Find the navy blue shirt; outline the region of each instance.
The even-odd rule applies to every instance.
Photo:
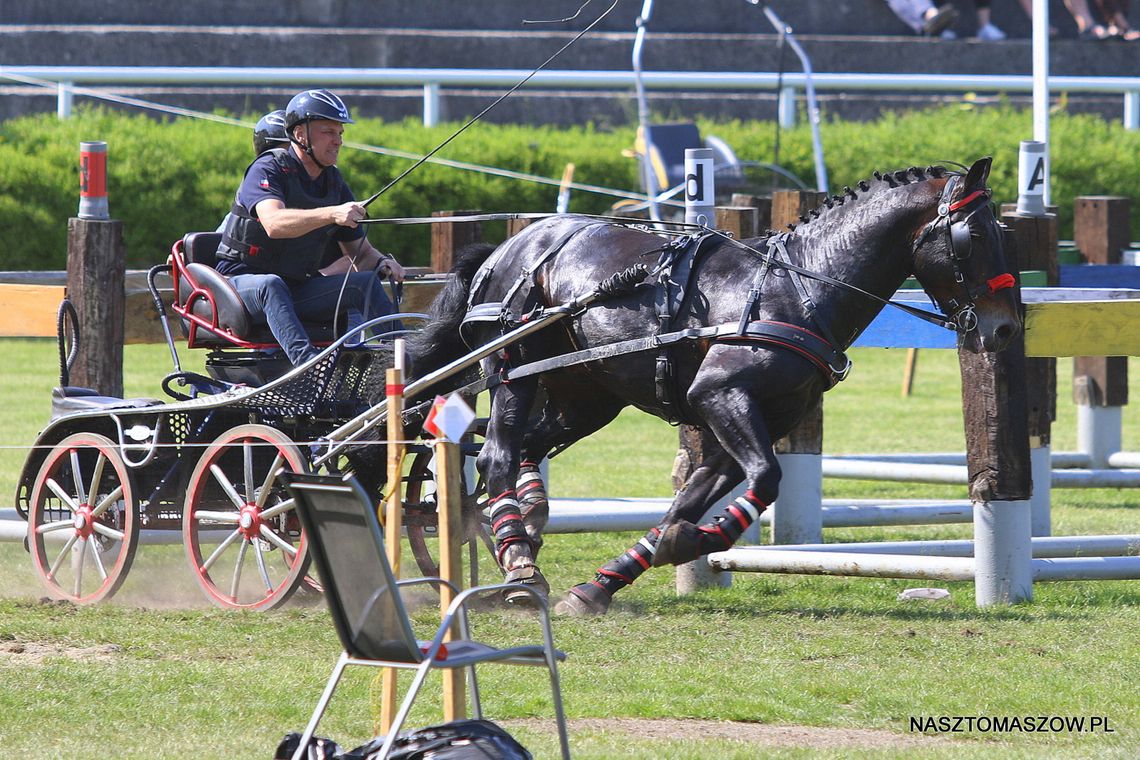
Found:
[[[236,202],[256,217],[256,204],[268,199],[274,199],[286,203],[285,189],[287,180],[284,170],[273,153],[267,152],[256,159],[247,170],[236,196]],[[313,198],[319,199],[321,206],[339,205],[356,199],[338,170],[325,169],[316,179],[312,179],[303,165],[290,148],[285,159],[289,171],[295,171],[305,193]],[[336,228],[330,240],[348,242],[362,238],[367,234],[364,225],[354,228],[337,225],[329,225],[321,229]],[[219,258],[215,268],[221,273],[230,276],[257,271],[240,262]],[[326,254],[324,264],[335,257]]]

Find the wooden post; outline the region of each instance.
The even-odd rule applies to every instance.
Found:
[[[404,450],[402,417],[404,385],[404,339],[396,339],[394,350],[394,367],[386,371],[387,427],[387,478],[388,492],[385,503],[385,544],[388,560],[395,577],[399,580],[401,567],[402,513],[402,469]],[[380,719],[380,733],[385,735],[390,731],[399,704],[397,699],[398,669],[387,668],[383,670]]]
[[[463,533],[461,471],[461,460],[459,444],[438,438],[434,444],[438,488],[438,522],[440,565],[440,577],[453,583],[459,588],[463,586],[462,549]],[[466,670],[460,667],[442,670],[443,684],[443,709],[445,722],[466,718]],[[440,591],[441,614],[445,613],[455,596],[447,586],[441,586]],[[458,626],[453,626],[445,640],[449,641],[459,636]]]
[[[1022,334],[1008,347],[1000,353],[959,351],[970,498],[974,503],[975,564],[975,598],[979,606],[1028,600],[1032,598],[1031,490],[1032,472],[1029,447],[1031,422],[1027,410],[1027,361],[1024,355],[1024,338]],[[1008,256],[1010,266],[1014,265],[1017,256]]]
[[[1107,456],[1121,449],[1121,427],[1122,409],[1128,402],[1128,357],[1075,357],[1073,368],[1073,398],[1078,407],[1078,449],[1089,454],[1092,468],[1107,468]],[[1130,216],[1130,199],[1126,197],[1083,196],[1076,198],[1074,212],[1074,236],[1077,247],[1089,264],[1110,265],[1121,263],[1121,251],[1129,246],[1131,239]]]
[[[826,193],[813,191],[782,190],[773,192],[771,203],[771,220],[773,229],[783,230],[790,224],[800,224],[800,217],[808,215],[810,211],[818,207],[826,197]]]
[[[975,599],[979,606],[1032,600],[1031,487],[1031,472],[1026,404],[1026,381],[1023,337],[1019,337],[1015,343],[1000,353],[959,354],[962,383],[970,498],[974,503],[975,577]]]
[[[918,348],[907,348],[906,362],[904,368],[904,373],[901,394],[902,399],[910,396],[912,391],[914,376],[917,364]]]
[[[740,193],[733,193],[729,204],[734,207],[748,207],[757,209],[756,235],[772,227],[772,198]]]
[[[756,237],[758,228],[758,210],[754,207],[717,206],[715,210],[715,227],[731,234],[734,239],[741,240]]]
[[[959,360],[962,376],[962,391],[970,497],[975,501],[1007,501],[1028,499],[1030,494],[1028,442],[1029,421],[1025,411],[1026,390],[1024,344],[1020,336],[1013,345],[998,353],[983,352],[976,354],[960,351]]]
[[[453,268],[455,254],[465,246],[482,240],[482,226],[480,222],[460,222],[449,223],[432,223],[432,234],[431,266],[434,273],[447,273]],[[435,211],[431,216],[442,219],[447,217],[476,215],[479,211]]]
[[[704,458],[712,434],[695,427],[682,424],[679,428],[679,446],[672,473],[672,484],[675,493],[683,489],[688,480]],[[731,585],[731,572],[714,572],[705,561],[699,559],[676,566],[675,584],[676,592],[680,595],[691,594],[702,588],[725,587]],[[725,506],[727,502],[739,494],[735,492],[711,507],[705,515],[705,519]],[[743,486],[736,490],[743,494]]]
[[[76,308],[80,327],[80,349],[71,372],[71,384],[95,389],[104,395],[118,397],[123,395],[122,365],[123,359],[125,296],[125,248],[122,221],[72,218],[68,222],[67,297]]]
[[[1037,485],[1032,496],[1032,535],[1045,537],[1051,533],[1050,455],[1051,449],[1051,426],[1056,417],[1056,358],[1031,358],[1025,360],[1025,375],[1027,386],[1028,433],[1032,459],[1034,463],[1032,481]],[[1027,270],[1045,270],[1047,285],[1054,286],[1058,283],[1057,234],[1057,216],[1053,213],[1047,213],[1043,216],[1023,216],[1013,212],[1003,214],[1002,220],[1011,230],[1013,236],[1007,235],[1007,247],[1010,251],[1007,261],[1012,271]]]
[[[822,398],[789,435],[774,444],[783,472],[780,489],[780,496],[772,507],[771,542],[777,544],[822,543],[822,466],[823,410]],[[776,191],[772,199],[772,228],[780,230],[791,224],[798,224],[800,216],[807,214],[822,202],[826,194],[813,191]]]
[[[508,239],[519,233],[528,226],[535,220],[526,218],[519,218],[517,219],[509,219],[506,223],[506,235]]]

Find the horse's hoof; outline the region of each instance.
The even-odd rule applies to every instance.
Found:
[[[522,585],[530,587],[546,598],[549,594],[549,584],[536,566],[528,565],[508,571],[505,578],[505,583]],[[521,590],[507,589],[503,591],[503,599],[510,604],[527,605],[534,605],[534,598],[530,593]]]
[[[554,606],[554,614],[578,617],[600,616],[606,614],[613,597],[598,586],[591,583],[585,583],[571,588],[563,599]]]
[[[667,526],[662,532],[656,544],[656,548],[651,565],[657,568],[671,564],[678,565],[697,559],[700,555],[699,548],[699,541],[701,534],[696,525],[690,522],[682,520]]]

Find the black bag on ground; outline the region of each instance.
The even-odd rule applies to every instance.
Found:
[[[397,739],[388,757],[392,760],[533,760],[532,756],[523,746],[501,727],[489,721],[472,719],[452,722],[402,733]],[[321,754],[321,752],[338,751],[335,742],[314,737],[310,745],[310,758],[334,760],[378,760],[384,737],[378,737],[359,747],[340,754]],[[301,736],[295,732],[287,735],[278,748],[274,760],[291,758]],[[322,743],[315,753],[314,743]]]
[[[305,760],[336,760],[341,757],[341,750],[338,744],[330,739],[319,737],[311,737],[309,744],[309,750]],[[274,760],[291,760],[297,749],[302,735],[297,732],[289,732],[279,744],[273,756]]]

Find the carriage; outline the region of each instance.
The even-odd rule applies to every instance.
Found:
[[[190,233],[173,246],[168,263],[152,268],[147,279],[173,356],[174,368],[160,383],[169,399],[105,397],[87,389],[70,387],[63,329],[69,304],[61,308],[61,384],[53,393],[51,421],[38,437],[18,480],[17,511],[30,523],[27,542],[35,570],[52,596],[78,603],[94,603],[112,596],[124,581],[142,541],[184,544],[192,571],[206,597],[221,607],[263,610],[283,605],[298,588],[320,588],[309,572],[305,537],[279,476],[284,471],[338,471],[349,465],[344,455],[327,455],[331,441],[356,441],[354,453],[361,461],[377,455],[375,443],[384,440],[383,414],[339,434],[344,424],[384,403],[386,369],[391,366],[392,338],[402,331],[385,328],[424,319],[423,314],[401,313],[375,320],[363,327],[378,336],[364,341],[360,333],[336,335],[328,324],[304,325],[321,353],[306,364],[293,369],[264,326],[252,324],[234,289],[212,267],[219,236],[215,233]],[[427,540],[435,529],[429,448],[424,444],[411,449],[405,522],[414,553],[425,573],[435,569]],[[156,281],[168,272],[174,285],[173,311],[189,347],[208,350],[205,375],[182,370]]]

